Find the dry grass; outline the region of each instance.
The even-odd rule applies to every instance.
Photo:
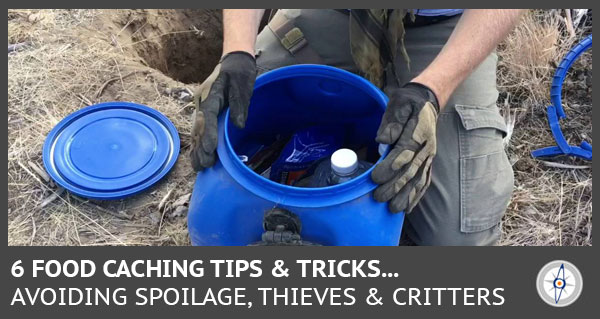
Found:
[[[540,104],[548,100],[549,82],[555,70],[553,63],[560,59],[565,48],[570,48],[574,39],[562,37],[560,30],[563,23],[554,15],[546,12],[537,14],[532,12],[524,16],[521,22],[504,42],[500,48],[500,54],[502,61],[502,67],[498,75],[501,80],[500,85],[518,99],[535,104]]]
[[[547,123],[545,109],[550,103],[549,98],[550,84],[556,67],[568,51],[587,34],[591,32],[591,25],[576,30],[577,34],[573,36],[567,31],[564,18],[556,11],[532,11],[524,17],[523,21],[500,47],[499,85],[503,94],[500,102],[505,104],[503,110],[506,118],[510,117],[514,126],[512,138],[508,144],[508,152],[514,167],[516,182],[513,197],[503,223],[503,245],[592,245],[592,172],[591,163],[567,158],[550,159],[550,163],[530,158],[530,151],[555,144]],[[591,71],[592,67],[591,49],[574,64],[564,87],[563,101],[568,121],[562,121],[561,125],[570,144],[577,145],[584,139],[591,143],[592,127]],[[582,166],[576,170],[568,165]]]
[[[177,87],[182,85],[152,69],[141,66],[136,56],[124,50],[128,43],[115,44],[103,33],[84,29],[105,18],[106,12],[95,10],[51,10],[35,11],[9,11],[9,41],[27,41],[32,44],[28,49],[8,55],[8,245],[137,245],[188,244],[185,218],[159,220],[165,211],[158,211],[158,204],[169,190],[173,190],[169,203],[191,192],[193,177],[187,160],[180,158],[173,172],[163,181],[149,192],[124,200],[99,202],[83,200],[65,192],[49,203],[44,203],[61,190],[37,174],[30,163],[42,167],[41,151],[45,136],[64,116],[91,103],[113,100],[133,101],[152,106],[167,115],[177,127],[181,138],[184,157],[189,137],[189,104],[163,94],[164,87]],[[172,210],[167,204],[167,218]]]
[[[204,32],[197,32],[197,26],[174,24],[182,19],[173,17],[176,12],[168,10],[8,10],[8,43],[28,42],[29,48],[8,55],[8,245],[189,245],[185,217],[172,216],[174,202],[191,192],[194,176],[186,156],[189,145],[189,103],[166,94],[166,88],[193,87],[178,82],[149,66],[153,66],[167,72],[174,67],[158,57],[148,57],[154,51],[170,53],[164,50],[170,43],[180,43],[188,38],[169,38],[168,34],[203,37]],[[530,14],[498,51],[501,57],[499,77],[505,116],[511,115],[516,125],[507,147],[516,173],[516,189],[503,225],[502,245],[591,245],[592,185],[592,168],[572,169],[550,167],[530,157],[530,150],[554,144],[545,119],[545,107],[548,103],[550,78],[563,55],[582,34],[570,38],[561,19],[554,13],[536,11]],[[182,140],[182,151],[176,167],[168,177],[149,191],[125,200],[111,201],[86,201],[61,190],[34,168],[42,167],[41,152],[44,139],[52,127],[68,114],[89,104],[111,100],[132,101],[152,106],[167,115],[175,124]],[[566,100],[569,123],[565,123],[566,133],[572,144],[578,144],[584,136],[591,143],[591,98],[580,85],[591,72],[591,53],[583,57],[576,65],[572,79],[565,85],[567,89]],[[154,23],[164,20],[172,23],[164,27]],[[567,160],[560,163],[586,165],[581,162]],[[165,207],[159,210],[159,204],[164,200]],[[181,75],[189,78],[189,72]]]

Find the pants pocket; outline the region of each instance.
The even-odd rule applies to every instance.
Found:
[[[456,110],[461,120],[462,125],[459,129],[460,165],[460,205],[461,231],[466,233],[487,230],[499,224],[512,195],[514,180],[512,167],[504,150],[502,140],[506,132],[506,127],[503,119],[495,106],[487,107],[456,105]]]

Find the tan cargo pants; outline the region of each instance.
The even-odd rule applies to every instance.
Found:
[[[437,133],[438,145],[437,155],[433,162],[432,184],[414,211],[407,216],[403,232],[419,245],[494,245],[500,237],[500,222],[511,197],[513,186],[513,171],[503,147],[502,139],[506,132],[505,122],[499,113],[496,103],[498,96],[496,85],[496,73],[497,55],[493,52],[456,90],[439,116]],[[285,48],[269,27],[264,28],[257,38],[257,63],[260,73],[283,66],[302,63],[321,63],[358,73],[350,53],[348,26],[348,15],[334,10],[290,10],[278,10],[277,15],[284,15],[300,29],[311,50],[318,54],[319,61],[306,61],[306,55],[294,54]],[[445,44],[458,20],[458,16],[433,24],[406,29],[405,41],[406,49],[411,60],[410,72],[400,53],[397,60],[398,74],[402,83],[408,82],[430,64]]]

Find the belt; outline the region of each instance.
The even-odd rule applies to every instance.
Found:
[[[405,28],[410,28],[424,26],[433,24],[447,20],[455,17],[459,17],[461,14],[449,16],[426,16],[414,15],[414,21],[411,19],[405,19],[404,24]],[[332,9],[338,12],[347,15],[351,14],[349,9]]]

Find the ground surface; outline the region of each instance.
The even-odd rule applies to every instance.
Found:
[[[217,64],[221,48],[221,13],[213,10],[8,10],[8,44],[26,43],[25,47],[8,55],[8,245],[189,245],[186,221],[187,204],[195,176],[188,161],[191,105],[190,94]],[[503,245],[591,245],[592,207],[592,171],[590,163],[568,159],[553,160],[562,167],[531,159],[530,150],[553,144],[545,118],[550,76],[565,51],[587,31],[589,27],[576,29],[574,37],[569,35],[559,11],[530,14],[514,33],[500,48],[499,84],[502,92],[499,102],[508,121],[514,129],[507,146],[516,176],[514,195],[503,223]],[[41,155],[43,142],[50,129],[68,114],[87,105],[112,100],[130,101],[152,106],[170,118],[180,133],[182,150],[174,170],[162,181],[148,191],[128,199],[115,201],[95,201],[85,200],[63,191],[49,180],[43,169]],[[592,64],[591,50],[576,65],[566,84],[565,101],[569,122],[564,124],[570,144],[577,144],[584,138],[591,143],[591,74]],[[588,22],[591,33],[591,17]]]

